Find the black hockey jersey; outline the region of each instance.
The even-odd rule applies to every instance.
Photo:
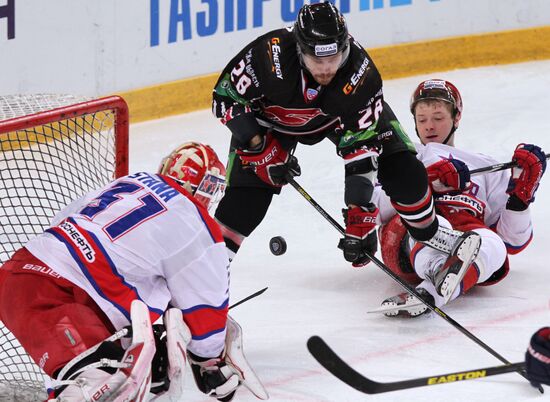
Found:
[[[374,63],[362,46],[350,37],[350,52],[347,60],[327,86],[320,86],[302,66],[292,28],[273,30],[259,37],[248,45],[233,58],[222,72],[214,90],[213,101],[213,112],[232,132],[234,137],[244,146],[259,130],[258,125],[272,129],[280,133],[298,137],[298,141],[308,144],[316,143],[327,136],[338,145],[340,150],[353,149],[365,144],[376,145],[381,141],[388,145],[393,144],[392,149],[414,149],[388,105],[384,102],[381,77]]]

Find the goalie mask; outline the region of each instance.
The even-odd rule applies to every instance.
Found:
[[[224,166],[220,161],[216,153],[209,145],[193,142],[188,142],[181,145],[163,159],[158,170],[159,174],[170,176],[178,181],[186,191],[193,195],[196,200],[208,210],[212,213],[223,196],[225,189],[225,177],[226,171]]]

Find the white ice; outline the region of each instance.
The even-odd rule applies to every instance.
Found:
[[[231,267],[231,301],[236,301],[264,287],[270,287],[265,294],[236,308],[230,313],[243,327],[247,357],[269,392],[272,401],[542,401],[550,398],[550,387],[543,397],[518,374],[512,373],[477,380],[425,387],[376,395],[365,395],[340,382],[317,363],[306,349],[306,340],[313,334],[322,336],[335,351],[358,371],[377,381],[393,381],[497,365],[502,363],[435,314],[411,320],[393,319],[365,313],[384,299],[401,291],[398,284],[373,264],[361,269],[352,269],[336,247],[339,237],[337,231],[290,186],[286,186],[279,197],[275,197],[267,216],[257,230],[246,240]],[[521,142],[534,143],[550,153],[550,60],[519,64],[452,71],[385,82],[385,96],[411,137],[415,138],[413,122],[408,107],[410,93],[422,79],[443,77],[458,85],[464,100],[464,113],[456,139],[456,146],[488,154],[500,161],[509,161],[516,145]],[[531,245],[519,255],[511,257],[511,272],[504,281],[492,287],[478,288],[444,308],[446,313],[512,363],[522,360],[531,334],[540,327],[550,325],[550,227],[550,180],[545,176],[532,209],[535,235]],[[195,140],[210,143],[225,162],[230,133],[207,110],[130,126],[130,170],[156,170],[160,158],[181,142]],[[343,166],[329,140],[313,146],[300,146],[296,152],[304,173],[297,180],[316,201],[340,222],[343,203]],[[288,243],[288,251],[282,256],[271,255],[268,246],[269,238],[282,235]],[[188,372],[185,401],[211,400],[198,392]],[[236,401],[257,400],[245,389],[240,389]]]

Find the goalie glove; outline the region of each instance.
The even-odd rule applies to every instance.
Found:
[[[434,193],[439,194],[452,193],[460,193],[469,188],[470,186],[470,172],[466,164],[460,160],[456,159],[443,159],[427,167],[428,178]]]
[[[188,351],[188,355],[194,377],[196,384],[200,391],[219,400],[224,402],[232,400],[237,389],[240,385],[238,376],[233,371],[226,363],[223,355],[218,358],[205,359],[195,355]]]
[[[232,400],[239,386],[243,385],[247,388],[259,399],[263,400],[268,399],[268,395],[261,382],[250,366],[244,355],[242,340],[242,330],[238,323],[228,316],[226,338],[224,351],[220,357],[214,358],[201,358],[188,351],[188,355],[194,378],[198,388],[204,393],[217,399],[224,402]]]
[[[277,138],[268,132],[263,138],[262,142],[257,149],[246,149],[237,150],[237,154],[240,158],[244,169],[250,169],[264,182],[274,187],[281,187],[287,183],[285,175],[298,176],[302,173],[296,157],[290,154],[288,150],[284,149]]]
[[[511,209],[524,209],[535,199],[534,195],[539,185],[546,168],[546,156],[539,146],[529,144],[519,144],[516,148],[512,160],[516,162],[517,166],[512,167],[512,173],[508,185],[507,192],[511,199],[509,203],[516,204],[518,200],[521,201],[520,208],[508,208]]]

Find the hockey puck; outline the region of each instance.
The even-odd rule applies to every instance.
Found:
[[[270,250],[273,254],[278,256],[283,254],[287,251],[287,246],[286,242],[284,238],[280,236],[276,236],[270,239],[269,246]]]

